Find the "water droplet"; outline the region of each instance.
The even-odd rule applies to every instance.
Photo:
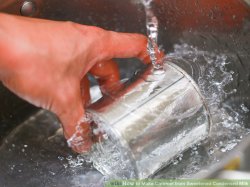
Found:
[[[50,174],[54,176],[56,173],[55,173],[51,171],[49,171]]]
[[[248,113],[250,110],[243,104],[240,105],[242,110],[246,113]]]
[[[209,155],[215,154],[213,153],[215,152],[213,148],[210,148],[208,151]]]
[[[69,156],[65,158],[69,161],[72,159],[72,155],[69,155]]]
[[[225,147],[223,146],[220,148],[221,152],[226,152],[227,151]]]
[[[60,156],[58,156],[58,159],[61,161],[65,160],[64,159],[64,157]]]

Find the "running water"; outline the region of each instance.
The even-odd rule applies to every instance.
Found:
[[[146,16],[146,24],[148,39],[148,45],[147,47],[150,58],[155,70],[163,70],[163,61],[159,57],[160,52],[158,46],[158,20],[151,8],[152,0],[142,0],[142,4],[144,5]]]

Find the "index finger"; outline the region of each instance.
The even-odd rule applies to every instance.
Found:
[[[139,59],[145,63],[150,63],[150,59],[148,54],[147,47],[148,40],[147,37],[141,34],[120,33],[111,31],[108,31],[107,44],[109,45],[104,47],[106,48],[104,49],[108,59],[117,58],[131,58],[135,57]]]

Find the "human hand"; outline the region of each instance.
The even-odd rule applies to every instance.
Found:
[[[50,110],[56,114],[62,123],[65,137],[68,139],[76,133],[77,124],[81,130],[77,132],[81,139],[77,142],[72,142],[71,147],[78,152],[84,152],[89,150],[92,144],[91,135],[91,129],[88,123],[79,121],[84,117],[84,106],[89,102],[89,86],[86,74],[89,72],[98,78],[101,87],[108,90],[109,86],[119,79],[118,67],[111,58],[125,58],[136,57],[146,63],[150,61],[147,52],[147,38],[139,34],[134,34],[118,33],[101,29],[96,27],[80,25],[72,22],[60,22],[45,20],[27,18],[0,14],[0,78],[5,86],[22,98],[39,107]]]

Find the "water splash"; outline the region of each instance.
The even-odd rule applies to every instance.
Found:
[[[95,168],[103,174],[110,179],[115,179],[122,178],[120,179],[136,178],[136,174],[135,169],[131,162],[129,155],[120,142],[108,127],[109,126],[90,114],[87,114],[87,119],[85,116],[79,123],[80,125],[82,121],[94,121],[94,123],[99,125],[93,130],[93,134],[97,136],[101,134],[102,140],[94,144],[90,152],[79,155],[74,159],[71,155],[66,158],[67,162],[68,160],[68,165],[65,167],[69,167],[73,168],[88,164],[88,163],[92,163],[94,168]],[[75,147],[82,144],[82,138],[78,135],[83,133],[81,129],[79,124],[77,126],[76,131],[74,135],[68,140],[68,144]]]
[[[234,96],[237,91],[236,87],[234,85],[235,77],[237,77],[237,69],[230,68],[235,64],[234,58],[232,54],[218,53],[210,52],[198,49],[199,48],[183,43],[185,44],[179,44],[174,46],[174,51],[167,55],[167,59],[181,67],[187,71],[191,75],[198,85],[205,99],[207,106],[210,110],[213,123],[211,129],[209,138],[199,146],[191,148],[190,150],[183,154],[182,161],[177,158],[166,168],[162,171],[155,175],[155,178],[188,178],[203,168],[212,164],[220,161],[225,153],[234,149],[242,140],[246,136],[250,133],[250,129],[246,128],[242,119],[245,115],[249,114],[249,110],[246,104],[242,103],[238,103],[238,107],[241,111],[241,113],[236,108],[225,102]]]
[[[125,148],[121,144],[120,140],[116,136],[109,128],[109,126],[104,123],[105,122],[99,120],[98,117],[92,116],[93,121],[99,126],[93,130],[99,133],[101,132],[103,140],[100,141],[93,146],[91,152],[88,154],[89,158],[92,162],[94,167],[99,171],[106,176],[107,179],[121,179],[136,178],[136,172],[134,167],[132,163],[131,162],[130,156]]]

